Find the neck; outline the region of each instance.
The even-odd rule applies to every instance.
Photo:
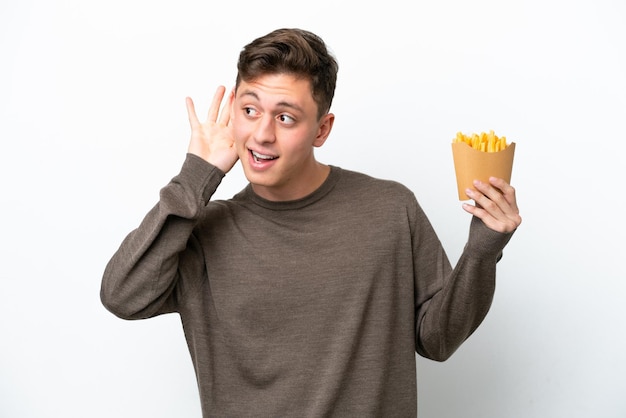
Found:
[[[257,184],[252,184],[252,188],[255,193],[266,200],[275,201],[291,201],[300,199],[312,193],[320,187],[327,178],[330,172],[330,166],[314,161],[312,166],[307,170],[303,170],[306,174],[297,179],[297,182],[289,181],[281,187],[280,185],[269,187]]]

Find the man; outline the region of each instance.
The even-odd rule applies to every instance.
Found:
[[[179,312],[198,380],[203,415],[231,417],[417,416],[415,353],[440,361],[446,360],[479,325],[489,309],[494,291],[496,264],[506,243],[520,223],[514,189],[502,179],[491,179],[489,184],[477,182],[469,194],[477,204],[463,206],[472,216],[468,243],[453,270],[437,237],[413,195],[405,186],[317,162],[313,148],[323,146],[333,127],[334,115],[330,112],[338,66],[321,39],[308,31],[283,28],[253,41],[240,52],[236,85],[224,104],[225,87],[218,87],[205,122],[199,122],[191,98],[186,101],[192,133],[187,156],[179,174],[161,191],[160,200],[137,228],[129,234],[107,266],[103,278],[101,296],[104,305],[121,318],[140,319],[172,312]],[[228,201],[210,201],[212,195],[236,162],[240,161],[250,185]]]

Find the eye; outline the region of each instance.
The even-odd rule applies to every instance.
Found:
[[[288,115],[284,114],[280,114],[278,117],[279,120],[283,123],[289,125],[291,125],[295,123],[295,119],[292,117]]]
[[[257,110],[251,107],[244,107],[243,110],[245,115],[249,117],[253,117],[258,115],[259,113]]]

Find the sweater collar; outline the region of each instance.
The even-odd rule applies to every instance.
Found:
[[[335,187],[341,176],[342,169],[335,166],[329,165],[330,171],[327,177],[320,187],[308,195],[299,199],[286,201],[273,201],[265,199],[256,194],[253,189],[250,183],[245,188],[239,195],[242,199],[248,200],[257,205],[270,210],[290,210],[299,209],[310,205],[316,202],[325,196]]]

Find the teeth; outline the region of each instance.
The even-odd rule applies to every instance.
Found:
[[[260,154],[254,151],[251,151],[252,154],[256,161],[257,160],[272,160],[277,158],[269,155]]]

